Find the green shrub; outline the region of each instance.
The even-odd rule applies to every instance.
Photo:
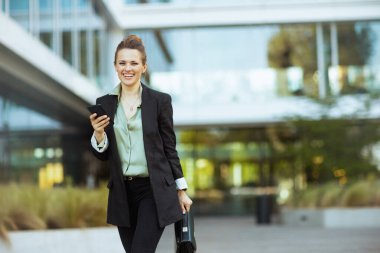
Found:
[[[98,189],[93,190],[69,187],[63,188],[56,188],[44,190],[38,188],[37,186],[20,184],[10,184],[6,185],[0,185],[0,238],[7,239],[6,230],[44,229],[49,228],[64,228],[106,226],[106,208],[108,191],[104,185]]]
[[[324,184],[323,190],[321,194],[319,204],[318,202],[318,207],[328,207],[335,206],[339,205],[340,199],[344,191],[344,188],[340,186],[335,183],[330,183],[325,185]]]
[[[345,206],[345,207],[349,206],[353,207],[366,206],[373,206],[374,202],[374,193],[376,193],[376,188],[372,188],[374,186],[372,182],[361,181],[351,185],[345,192],[342,198],[341,202],[341,206]]]
[[[286,206],[298,208],[313,208],[336,207],[357,207],[380,206],[380,182],[372,179],[362,180],[343,186],[341,186],[336,183],[329,183],[317,186],[310,186],[304,190],[299,191],[291,196],[285,204]]]

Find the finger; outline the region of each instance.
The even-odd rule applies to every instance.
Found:
[[[109,123],[110,119],[108,117],[107,119],[96,122],[93,123],[93,127],[96,128],[100,128],[106,124]]]
[[[109,119],[108,119],[101,121],[98,123],[96,124],[101,127],[102,127],[109,124]]]
[[[104,130],[109,124],[109,122],[108,122],[104,124],[99,127],[99,130],[103,130],[104,132]]]
[[[109,117],[107,115],[103,115],[103,116],[98,117],[93,121],[96,123],[98,123],[104,120],[108,120],[107,119],[109,120]]]
[[[107,116],[105,115],[98,117],[96,117],[96,114],[97,113],[93,114],[90,116],[90,120],[92,125],[96,124],[107,118]],[[92,116],[95,115],[95,117]]]
[[[182,213],[185,214],[186,213],[186,209],[185,205],[181,204]]]
[[[96,118],[97,114],[96,113],[92,113],[94,114],[91,114],[89,118],[91,119],[89,120],[92,120]]]
[[[105,123],[105,124],[94,127],[94,130],[97,131],[105,131],[105,129],[109,124],[109,122]]]

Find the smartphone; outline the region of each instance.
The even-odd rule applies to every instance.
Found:
[[[89,111],[91,114],[96,113],[97,115],[97,117],[104,116],[102,115],[107,115],[106,111],[105,111],[101,105],[102,104],[95,104],[97,105],[92,105],[87,107]]]

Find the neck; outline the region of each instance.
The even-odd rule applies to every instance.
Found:
[[[126,86],[128,85],[121,84],[122,89],[121,93],[122,97],[128,97],[135,96],[139,95],[140,89],[140,83],[136,83],[136,85],[130,86]]]

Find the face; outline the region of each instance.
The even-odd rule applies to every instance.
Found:
[[[146,64],[143,64],[141,54],[137,49],[122,49],[118,51],[115,65],[115,69],[118,75],[119,81],[120,79],[121,84],[131,87],[135,86],[140,84],[141,75],[145,72],[147,67]]]

